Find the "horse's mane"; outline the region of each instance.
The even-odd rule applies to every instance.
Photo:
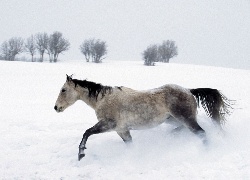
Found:
[[[98,96],[101,92],[102,97],[104,97],[106,93],[111,93],[113,88],[109,86],[103,86],[102,84],[89,81],[85,80],[72,79],[72,80],[76,87],[78,85],[84,88],[87,88],[89,92],[89,95],[87,95],[91,98],[96,98],[96,100]]]

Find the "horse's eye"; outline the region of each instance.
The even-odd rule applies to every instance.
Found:
[[[67,89],[62,89],[61,92],[65,92],[66,90]]]

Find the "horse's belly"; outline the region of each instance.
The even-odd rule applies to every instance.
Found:
[[[124,123],[121,124],[123,124],[129,129],[137,130],[140,129],[146,129],[155,127],[163,123],[169,116],[168,114],[164,114],[156,116],[154,116],[151,114],[145,113],[147,114],[132,114],[128,113],[126,116],[125,120],[124,118]]]
[[[159,119],[145,123],[144,121],[138,121],[137,119],[137,122],[133,124],[130,124],[128,127],[128,129],[135,130],[139,130],[153,128],[163,123],[165,121],[161,119],[157,120]]]

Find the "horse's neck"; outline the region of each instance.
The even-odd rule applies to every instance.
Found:
[[[88,96],[88,93],[85,93],[80,95],[80,100],[84,101],[87,105],[94,109],[96,108],[98,101],[98,99],[91,97]]]
[[[94,109],[96,109],[96,106],[97,108],[99,102],[105,97],[103,96],[106,96],[110,94],[112,94],[113,90],[113,88],[108,86],[104,86],[102,90],[98,93],[97,97],[91,97],[89,96],[89,92],[85,91],[82,90],[83,87],[79,87],[79,86],[77,87],[81,89],[78,89],[80,94],[80,100],[84,101],[85,103]]]
[[[108,96],[106,95],[110,94],[110,91],[105,91],[107,92],[101,92],[96,96],[98,97],[89,97],[89,92],[80,93],[80,100],[84,101],[86,104],[95,110],[98,105],[99,102],[101,102],[99,101],[103,99],[103,96]],[[82,92],[81,89],[80,92]],[[106,94],[103,94],[104,93]]]

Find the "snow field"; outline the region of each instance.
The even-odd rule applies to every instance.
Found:
[[[0,60],[0,110],[1,114],[0,139],[0,179],[110,179],[225,179],[250,179],[250,145],[249,124],[250,78],[250,72],[246,70],[228,69],[224,68],[173,64],[158,64],[153,67],[144,67],[141,62],[117,62],[113,61],[100,64],[95,64],[80,62],[63,62],[55,64],[43,63],[4,62]],[[226,123],[224,133],[218,131],[206,116],[203,110],[199,110],[198,121],[208,134],[209,145],[204,146],[198,138],[187,130],[175,135],[170,133],[173,127],[167,123],[152,129],[139,131],[132,131],[133,144],[126,146],[118,135],[114,132],[91,136],[87,143],[86,155],[80,162],[77,160],[78,146],[85,130],[92,126],[97,122],[94,111],[81,101],[77,102],[62,113],[56,113],[53,108],[60,89],[65,81],[67,74],[71,75],[73,72],[75,78],[89,80],[102,83],[104,85],[125,86],[141,90],[154,88],[166,84],[176,84],[189,88],[207,87],[220,89],[228,98],[236,100],[235,110]]]

